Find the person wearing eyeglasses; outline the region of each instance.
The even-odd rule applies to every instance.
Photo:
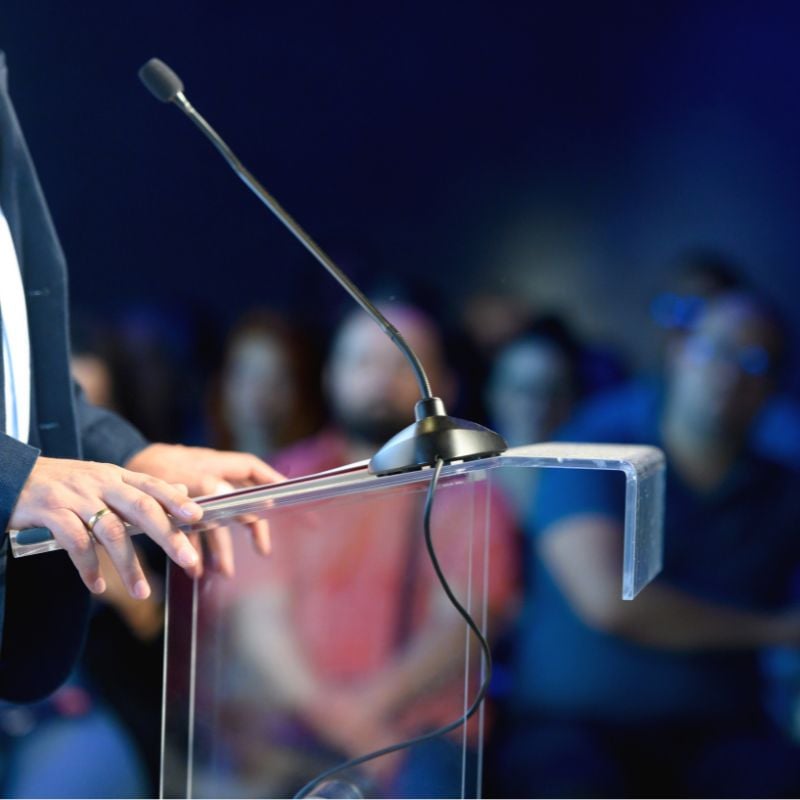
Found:
[[[800,786],[799,752],[764,712],[761,649],[777,645],[800,646],[800,608],[791,605],[791,585],[800,565],[800,484],[792,471],[753,452],[748,434],[759,411],[775,389],[784,360],[786,335],[777,314],[752,292],[724,293],[711,299],[684,332],[670,341],[663,378],[656,386],[637,383],[590,402],[561,435],[565,440],[655,444],[665,449],[667,464],[664,572],[631,603],[620,600],[624,490],[622,476],[556,470],[545,473],[527,523],[532,578],[517,640],[511,720],[496,751],[492,770],[503,796],[585,797],[590,796],[796,796]]]

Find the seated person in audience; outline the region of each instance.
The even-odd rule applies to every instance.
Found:
[[[272,747],[283,753],[267,781],[304,753],[317,754],[314,762],[303,761],[294,774],[284,774],[284,784],[266,786],[275,795],[295,791],[319,769],[456,721],[464,712],[465,625],[440,588],[425,551],[422,523],[425,484],[390,495],[315,507],[304,525],[295,515],[285,531],[279,514],[271,523],[274,556],[251,576],[242,574],[233,603],[235,642],[251,678],[240,691],[245,713],[257,697],[277,705],[270,713]],[[388,438],[411,422],[419,390],[407,361],[370,318],[360,311],[347,318],[336,334],[326,372],[326,384],[336,425],[276,456],[275,463],[291,478],[370,457]],[[471,575],[471,612],[476,615],[482,595],[484,551],[480,538],[491,490],[483,483],[454,486],[443,484],[436,496],[432,525],[433,541],[443,569],[458,597],[465,603]],[[461,796],[461,730],[453,735],[365,765],[371,789],[397,796]],[[516,589],[509,516],[498,498],[492,496],[488,604],[491,630],[506,612]],[[422,359],[436,393],[447,399],[451,389],[437,330],[429,319],[411,307],[391,306],[384,310]],[[259,764],[269,759],[263,729],[258,742]],[[472,660],[470,698],[477,690],[478,660]],[[286,753],[289,740],[299,742],[293,754]],[[474,745],[476,728],[471,724],[469,742]],[[470,536],[477,537],[470,562]],[[473,639],[470,653],[479,652]]]
[[[800,786],[799,751],[772,726],[763,712],[759,649],[774,644],[800,644],[800,610],[786,606],[790,582],[800,562],[800,510],[796,475],[752,452],[747,445],[752,421],[775,387],[786,338],[774,312],[753,294],[735,293],[713,297],[682,337],[673,340],[661,387],[629,386],[588,403],[562,437],[568,440],[655,444],[663,447],[668,460],[664,567],[662,575],[631,603],[620,600],[624,489],[621,476],[587,471],[546,471],[528,523],[529,551],[535,577],[523,613],[512,692],[512,721],[494,747],[492,775],[502,796],[584,797],[589,796],[795,796]]]
[[[749,282],[734,264],[713,251],[696,250],[685,253],[670,265],[669,278],[663,291],[656,295],[651,304],[651,317],[662,330],[667,347],[674,338],[679,338],[707,303],[716,296],[731,291],[746,291]],[[800,467],[800,406],[796,379],[772,394],[760,411],[751,428],[750,435],[752,448],[765,456],[794,468]]]
[[[267,457],[318,430],[321,424],[320,391],[318,378],[320,363],[316,350],[306,335],[277,314],[264,310],[255,310],[244,316],[234,329],[228,340],[218,388],[215,392],[212,416],[214,442],[218,447],[256,453],[262,457]]]
[[[578,399],[581,390],[579,345],[565,324],[557,316],[542,317],[506,344],[497,352],[491,367],[486,396],[490,427],[502,435],[510,447],[546,441],[567,421]],[[497,477],[517,513],[522,514],[530,505],[539,474],[533,470],[504,470]]]

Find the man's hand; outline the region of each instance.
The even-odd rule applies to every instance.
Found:
[[[123,522],[137,526],[159,544],[169,557],[184,568],[197,570],[199,555],[184,533],[176,529],[168,514],[183,522],[198,522],[202,516],[202,508],[187,497],[186,487],[176,486],[163,480],[108,464],[39,456],[21,492],[9,523],[11,530],[38,527],[48,528],[70,557],[87,587],[96,594],[105,591],[106,583],[101,574],[93,536],[103,545],[127,590],[133,597],[144,599],[150,594],[150,588]],[[91,535],[87,526],[93,515],[106,507],[111,511],[98,519]]]
[[[219,494],[240,487],[273,483],[283,480],[283,476],[259,458],[250,454],[168,444],[153,444],[138,453],[126,463],[127,468],[154,476],[172,484],[186,485],[191,496]],[[212,561],[212,567],[229,577],[234,573],[233,551],[229,528],[217,528],[204,533]],[[270,552],[269,530],[266,520],[257,519],[247,522],[256,547],[263,555]],[[197,541],[198,552],[202,552]]]

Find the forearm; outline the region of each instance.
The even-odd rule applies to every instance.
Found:
[[[136,454],[148,445],[147,441],[136,428],[112,411],[92,405],[86,398],[81,388],[76,383],[74,387],[77,423],[81,443],[83,458],[87,460],[111,463],[118,465],[124,465]]]
[[[610,633],[622,636],[643,644],[670,650],[697,650],[748,649],[790,643],[797,641],[797,624],[790,618],[775,614],[746,611],[703,601],[669,586],[657,583],[647,588],[634,602],[626,602],[615,598],[613,609],[606,611],[603,619],[588,613],[588,622]]]
[[[783,615],[737,608],[706,600],[658,580],[649,586],[632,602],[621,600],[622,531],[616,520],[598,515],[586,515],[568,519],[548,530],[538,543],[539,554],[574,611],[584,623],[596,629],[654,647],[676,650],[740,649],[799,642],[798,613]]]

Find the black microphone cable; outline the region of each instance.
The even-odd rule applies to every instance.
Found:
[[[471,705],[463,715],[453,722],[434,730],[346,761],[325,770],[303,786],[294,796],[294,800],[307,797],[321,782],[338,773],[379,757],[408,748],[451,732],[465,724],[480,707],[487,693],[492,673],[491,651],[487,640],[469,613],[459,602],[445,578],[433,545],[431,530],[431,519],[434,499],[444,461],[438,457],[435,463],[424,506],[423,523],[425,543],[430,560],[439,581],[446,595],[478,640],[485,660],[485,675],[480,687]]]

